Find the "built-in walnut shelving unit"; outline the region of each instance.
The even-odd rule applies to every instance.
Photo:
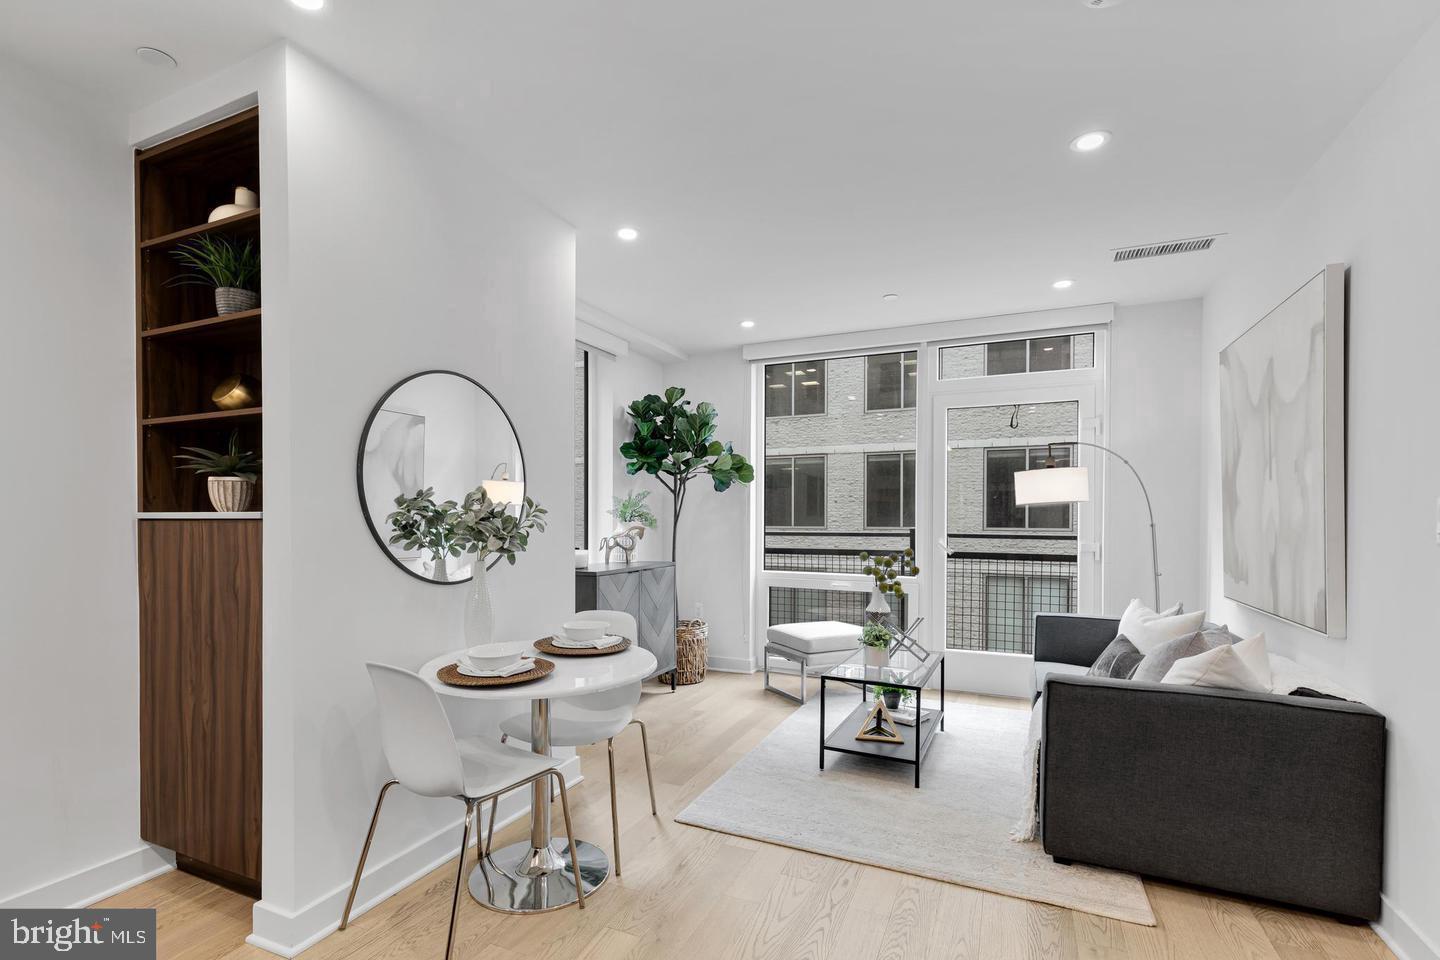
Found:
[[[210,397],[216,385],[241,373],[262,382],[261,308],[218,316],[211,287],[170,285],[180,269],[172,254],[179,244],[206,234],[260,242],[260,209],[207,223],[209,211],[232,200],[237,186],[259,189],[259,116],[251,109],[135,154],[138,512],[141,697],[141,836],[176,852],[179,867],[258,896],[259,892],[261,781],[261,509],[259,489],[249,514],[216,514],[211,507],[204,478],[176,468],[175,456],[185,445],[223,450],[235,430],[243,446],[262,456],[263,408],[218,410]]]

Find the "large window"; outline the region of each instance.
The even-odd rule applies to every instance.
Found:
[[[791,527],[824,528],[825,522],[826,456],[794,456],[790,457],[770,457],[766,459],[764,481],[765,491],[765,523],[767,527]]]
[[[765,409],[767,418],[824,414],[826,410],[826,382],[827,366],[825,361],[816,360],[766,365],[765,371]]]
[[[918,360],[916,351],[873,355],[866,358],[866,410],[870,412],[914,408],[918,383]]]
[[[866,458],[865,489],[865,527],[870,528],[913,528],[915,524],[915,452],[910,452],[868,454]]]
[[[574,486],[573,490],[574,506],[574,549],[586,549],[588,545],[588,401],[588,351],[578,346],[575,350],[574,369]]]
[[[1094,368],[1094,334],[1087,333],[989,342],[946,347],[940,349],[940,379],[947,380],[1089,368]]]
[[[1031,653],[1033,649],[1034,614],[1044,612],[1069,612],[1074,610],[1073,595],[1073,581],[1070,577],[999,574],[985,576],[985,649],[996,652]]]
[[[1071,466],[1073,448],[1068,445],[1055,445],[1050,447],[1008,448],[992,448],[985,451],[984,485],[985,503],[985,528],[995,530],[1013,529],[1022,530],[1070,530],[1072,526],[1072,504],[1034,506],[1020,506],[1015,503],[1014,474],[1022,470],[1043,468],[1047,457],[1053,455],[1057,467]]]

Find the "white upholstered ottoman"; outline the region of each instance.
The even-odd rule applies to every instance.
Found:
[[[806,702],[806,678],[814,669],[826,669],[847,659],[857,652],[862,628],[856,625],[837,621],[818,621],[816,622],[781,624],[768,627],[764,654],[764,688],[802,704]],[[771,655],[799,664],[800,693],[798,697],[771,685],[769,663]]]

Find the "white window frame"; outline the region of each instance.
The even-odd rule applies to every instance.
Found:
[[[791,368],[790,373],[792,380],[790,392],[790,413],[771,415],[767,413],[763,419],[787,419],[824,416],[828,414],[828,396],[830,381],[828,367],[828,359],[813,358],[809,360],[778,360],[762,364],[760,380],[764,388],[764,367],[789,364]],[[825,369],[822,382],[821,411],[806,413],[795,413],[795,403],[798,384],[794,382],[796,375],[795,366],[813,361]],[[762,410],[767,409],[766,398],[761,396]]]
[[[790,496],[791,520],[795,520],[795,507],[794,460],[799,459],[820,459],[822,466],[822,475],[821,520],[818,525],[764,525],[764,530],[772,532],[794,532],[801,533],[827,529],[829,485],[830,475],[828,454],[784,454],[773,458],[774,462],[789,461],[791,466],[791,487]],[[764,499],[762,494],[760,501],[762,514],[764,511]],[[767,460],[765,464],[766,470],[771,463]],[[764,474],[760,473],[760,477],[763,483]]]
[[[862,490],[861,506],[862,530],[880,533],[906,532],[911,528],[903,526],[905,495],[903,476],[903,458],[907,455],[916,458],[916,483],[910,492],[910,497],[917,502],[911,505],[918,506],[918,495],[915,489],[918,485],[918,450],[885,450],[883,451],[867,451],[862,454],[861,482]],[[901,498],[899,519],[903,522],[901,526],[874,526],[869,523],[868,502],[869,473],[868,467],[871,457],[895,457],[900,465],[900,480]]]
[[[917,409],[920,390],[919,380],[925,379],[920,376],[921,367],[919,350],[878,350],[864,353],[865,362],[863,366],[864,372],[864,413],[900,412]],[[871,407],[868,388],[869,380],[870,357],[877,356],[899,355],[902,368],[904,364],[904,354],[915,353],[916,381],[914,391],[917,399],[917,403],[909,406],[904,405],[904,400],[908,394],[906,378],[902,369],[901,387],[901,405],[894,407]]]

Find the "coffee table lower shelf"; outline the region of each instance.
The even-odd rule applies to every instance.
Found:
[[[874,704],[863,700],[828,736],[823,737],[820,753],[820,769],[824,770],[825,752],[829,751],[913,765],[915,769],[915,787],[919,788],[921,763],[936,735],[940,730],[943,711],[938,709],[922,709],[915,727],[897,724],[900,734],[906,738],[904,743],[891,743],[854,739]]]

